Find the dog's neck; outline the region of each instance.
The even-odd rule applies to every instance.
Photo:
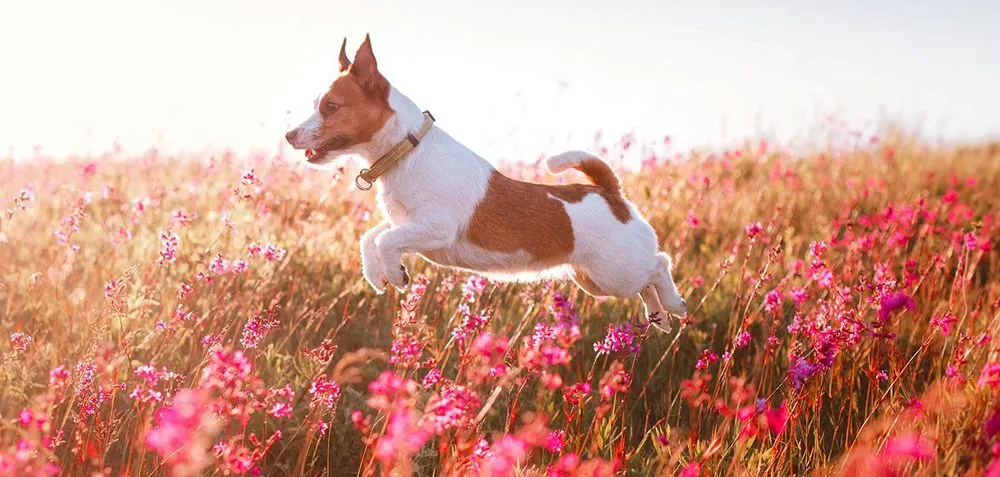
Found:
[[[374,135],[370,141],[361,146],[357,154],[366,165],[371,165],[396,145],[405,140],[408,134],[413,134],[419,131],[424,121],[423,113],[414,102],[394,88],[390,88],[389,105],[395,112],[380,130]]]

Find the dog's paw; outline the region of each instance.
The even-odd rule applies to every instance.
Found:
[[[365,267],[363,270],[363,274],[365,279],[378,295],[385,293],[385,286],[387,282],[386,278],[378,272],[379,268],[377,267]]]
[[[667,299],[664,304],[668,312],[675,315],[683,317],[683,316],[687,315],[688,309],[686,300],[678,296],[676,297],[672,297]]]
[[[655,327],[661,331],[665,333],[669,333],[672,331],[672,327],[670,324],[670,318],[667,314],[663,312],[658,311],[648,316],[648,321]]]
[[[390,266],[386,267],[385,273],[388,283],[399,290],[403,290],[409,283],[409,276],[404,266],[398,263],[396,267]]]

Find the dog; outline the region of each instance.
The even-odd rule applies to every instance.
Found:
[[[473,271],[499,280],[524,281],[548,275],[570,279],[588,294],[597,297],[641,297],[648,319],[659,325],[663,312],[686,316],[687,302],[680,296],[672,276],[672,261],[668,254],[659,250],[656,232],[624,196],[618,176],[604,161],[584,151],[568,151],[546,159],[547,169],[554,175],[574,168],[587,176],[592,184],[553,185],[510,179],[434,124],[435,119],[390,84],[379,70],[368,34],[351,62],[346,53],[346,37],[339,53],[339,75],[316,101],[314,113],[285,135],[288,142],[295,150],[304,150],[309,164],[322,165],[349,154],[358,157],[365,165],[355,182],[362,191],[375,186],[377,204],[385,219],[362,235],[360,247],[364,279],[381,295],[388,285],[403,290],[410,280],[401,258],[411,252],[438,266]]]

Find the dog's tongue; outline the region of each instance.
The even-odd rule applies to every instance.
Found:
[[[316,154],[316,151],[312,149],[306,149],[304,152],[306,158],[309,159],[313,158]]]

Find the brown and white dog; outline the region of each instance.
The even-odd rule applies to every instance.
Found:
[[[378,69],[368,35],[351,62],[345,53],[346,39],[340,53],[340,74],[316,102],[316,112],[285,136],[294,149],[305,149],[310,164],[326,164],[343,155],[354,155],[370,167],[391,150],[407,141],[416,146],[377,179],[366,177],[365,186],[375,181],[378,205],[385,220],[365,233],[360,242],[364,278],[381,294],[387,283],[402,289],[409,281],[401,260],[404,253],[415,253],[437,265],[475,271],[501,280],[522,280],[546,276],[566,276],[593,296],[641,297],[649,317],[656,323],[662,311],[683,315],[688,310],[672,279],[670,255],[659,251],[656,233],[624,196],[617,176],[605,162],[588,153],[573,150],[546,159],[549,172],[558,173],[573,168],[588,176],[592,184],[551,185],[520,181],[502,175],[492,165],[438,128],[427,123],[427,117],[413,102],[389,84]],[[413,137],[420,132],[427,132],[419,141]]]

